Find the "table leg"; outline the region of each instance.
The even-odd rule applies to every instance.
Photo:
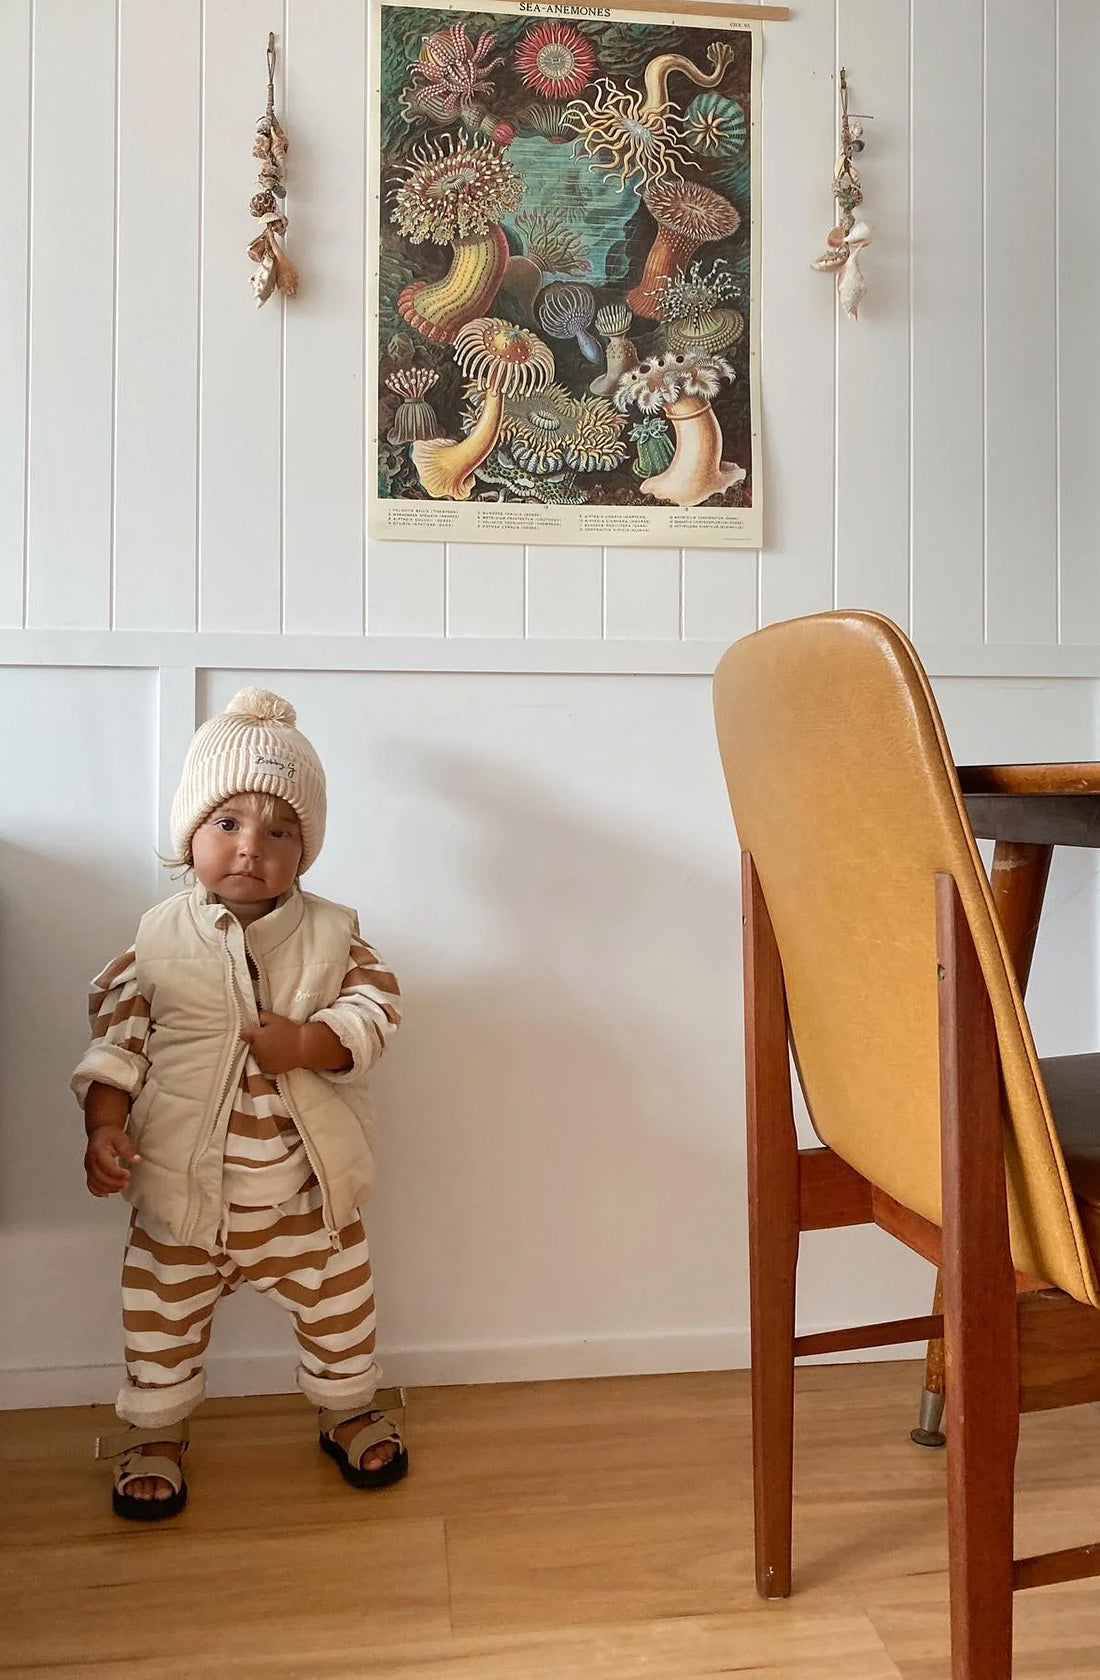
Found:
[[[1026,991],[1053,851],[1050,845],[1019,842],[997,841],[990,874],[993,897],[1022,994]],[[922,1446],[943,1446],[946,1440],[941,1428],[945,1402],[944,1381],[944,1350],[942,1338],[929,1341],[918,1426],[911,1431],[911,1440]],[[942,1311],[941,1279],[937,1274],[933,1312]]]

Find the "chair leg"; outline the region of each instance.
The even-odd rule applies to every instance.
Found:
[[[761,1208],[751,1266],[751,1310],[754,1513],[757,1592],[767,1599],[788,1597],[791,1591],[792,1557],[794,1389],[795,1269],[782,1245],[766,1239],[767,1215]]]
[[[1000,1070],[995,1028],[984,978],[954,879],[939,874],[936,885],[939,965],[943,1224],[943,1277],[946,1379],[952,1407],[947,1461],[952,1680],[1012,1680],[1012,1639],[1014,1468],[1019,1429],[1019,1359],[1016,1290],[1009,1243]]]
[[[743,888],[750,1285],[756,1586],[762,1598],[788,1597],[791,1589],[793,1469],[795,1289],[799,1234],[799,1164],[792,1100],[786,1005],[779,955],[760,884],[749,854],[743,857]]]
[[[951,1374],[952,1426],[947,1445],[947,1482],[951,1616],[952,1680],[1012,1680],[1014,1466],[1018,1439],[1018,1418],[1011,1360],[1002,1360],[983,1336],[982,1356],[977,1356],[964,1331],[956,1336],[953,1350],[950,1324],[947,1333]]]
[[[925,1447],[942,1448],[947,1440],[941,1428],[945,1404],[944,1345],[941,1337],[928,1340],[926,1355],[924,1386],[922,1393],[918,1424],[909,1434],[915,1444]],[[942,1277],[937,1273],[932,1310],[934,1314],[942,1313]]]

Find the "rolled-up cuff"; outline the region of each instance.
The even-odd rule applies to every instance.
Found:
[[[97,1042],[89,1046],[71,1078],[70,1086],[82,1109],[85,1104],[89,1087],[93,1083],[100,1083],[120,1089],[132,1098],[139,1093],[145,1081],[149,1065],[146,1057],[118,1046]]]
[[[141,1428],[162,1426],[166,1427],[182,1422],[202,1401],[205,1391],[205,1370],[201,1368],[182,1382],[155,1388],[137,1386],[129,1382],[123,1384],[116,1401],[116,1413],[119,1418]]]
[[[382,1370],[376,1362],[372,1362],[367,1372],[358,1375],[326,1379],[299,1366],[297,1374],[298,1386],[310,1403],[321,1408],[344,1409],[360,1406],[367,1410],[382,1381]]]
[[[378,1056],[377,1037],[358,1011],[331,1007],[317,1012],[310,1019],[311,1024],[319,1023],[328,1026],[352,1057],[352,1067],[344,1070],[322,1070],[322,1077],[335,1083],[349,1083],[363,1080]]]

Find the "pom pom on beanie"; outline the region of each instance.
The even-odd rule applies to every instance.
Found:
[[[238,716],[253,724],[272,723],[289,728],[295,728],[297,720],[295,708],[286,700],[270,691],[251,687],[241,690],[230,700],[226,708],[226,715]]]
[[[177,857],[189,859],[193,834],[210,813],[238,793],[258,793],[283,799],[295,810],[301,826],[303,850],[300,872],[304,873],[318,856],[324,837],[326,817],[326,787],[324,771],[310,742],[296,729],[296,710],[287,700],[267,690],[249,686],[232,697],[224,713],[209,720],[198,729],[188,749],[171,813],[172,838]]]

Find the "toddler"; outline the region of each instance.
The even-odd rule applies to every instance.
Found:
[[[203,1398],[205,1353],[216,1303],[246,1280],[291,1312],[299,1349],[298,1385],[320,1411],[319,1442],[352,1486],[375,1489],[402,1478],[409,1464],[398,1421],[379,1392],[371,1266],[359,1208],[370,1186],[373,1161],[367,1075],[400,1023],[397,981],[360,936],[355,913],[298,887],[323,842],[326,813],[325,775],[288,702],[264,690],[246,689],[196,732],[171,812],[177,864],[193,869],[196,885],[151,909],[141,920],[134,944],[92,983],[92,1041],[71,1082],[85,1115],[87,1188],[98,1197],[121,1191],[133,1207],[121,1278],[127,1376],[115,1407],[127,1430],[97,1442],[97,1454],[114,1462],[113,1510],[120,1516],[152,1521],[179,1513],[188,1498],[182,1467],[190,1414]]]

